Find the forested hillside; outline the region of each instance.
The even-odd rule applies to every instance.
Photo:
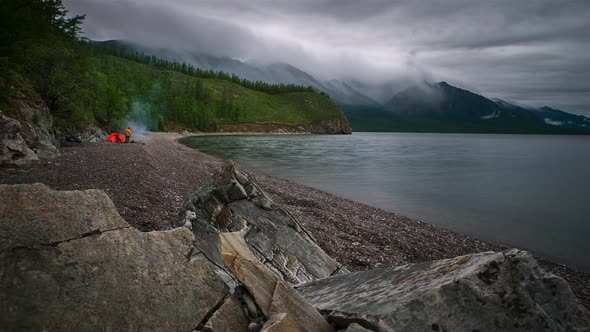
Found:
[[[202,78],[172,70],[161,69],[152,65],[148,65],[109,55],[97,55],[92,58],[92,68],[100,80],[98,102],[105,103],[98,106],[96,115],[101,124],[108,125],[122,118],[131,119],[147,124],[151,130],[168,130],[183,129],[213,131],[218,124],[233,123],[249,123],[256,122],[290,124],[309,124],[337,118],[342,115],[331,100],[312,91],[277,92],[271,93],[250,89],[233,81],[215,78]],[[292,89],[298,87],[282,87]]]
[[[0,75],[8,87],[28,85],[40,96],[53,116],[55,127],[60,131],[76,131],[93,124],[107,130],[118,130],[129,120],[142,123],[150,130],[190,130],[215,131],[219,125],[259,122],[292,125],[320,124],[324,121],[338,121],[346,125],[346,120],[335,104],[326,95],[317,92],[311,87],[248,81],[226,73],[202,70],[187,64],[169,61],[152,56],[99,45],[80,38],[80,26],[85,16],[70,16],[60,0],[5,0],[0,5]],[[0,96],[0,110],[10,114],[9,96],[22,92],[7,87]]]

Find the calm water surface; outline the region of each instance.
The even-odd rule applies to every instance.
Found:
[[[576,136],[497,135],[388,133],[356,133],[348,136],[301,135],[277,136],[215,136],[191,138],[184,142],[204,152],[260,169],[268,173],[390,211],[402,214],[458,231],[475,235],[481,238],[527,249],[559,262],[575,266],[590,273],[590,137]]]

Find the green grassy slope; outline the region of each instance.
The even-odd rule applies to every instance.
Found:
[[[102,55],[93,57],[93,67],[96,72],[102,74],[109,83],[117,87],[125,96],[128,106],[127,114],[122,118],[133,118],[147,122],[151,130],[180,129],[213,131],[218,124],[263,122],[294,125],[319,123],[324,120],[340,119],[344,117],[334,102],[327,97],[314,92],[296,92],[273,94],[252,90],[230,81],[206,78],[198,78],[173,71],[160,69],[152,66],[109,55]]]
[[[335,103],[328,98],[315,93],[305,92],[297,92],[275,95],[269,94],[248,89],[233,83],[225,81],[213,79],[203,79],[204,84],[212,93],[213,99],[218,101],[222,100],[223,88],[228,86],[232,92],[233,102],[238,104],[239,114],[238,122],[263,122],[293,124],[301,124],[314,123],[325,120],[341,117],[341,114]],[[226,118],[220,118],[220,122],[236,122]]]

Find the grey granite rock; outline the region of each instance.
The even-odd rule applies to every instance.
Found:
[[[202,330],[202,331],[207,332],[229,331],[236,332],[247,332],[250,322],[243,310],[242,305],[237,295],[233,293],[224,303],[219,309],[215,311],[213,315],[207,322]]]
[[[272,315],[262,328],[260,332],[297,332],[301,331],[297,324],[288,314],[284,313],[281,313]]]
[[[212,181],[191,196],[179,213],[177,225],[191,228],[197,239],[197,248],[206,253],[210,253],[209,257],[215,255],[207,241],[210,236],[223,232],[245,231],[245,238],[255,255],[272,270],[289,283],[296,284],[326,277],[336,273],[347,273],[346,269],[325,253],[292,215],[286,210],[273,203],[257,184],[253,182],[249,175],[239,170],[236,165],[230,162],[224,166],[222,170],[215,175]]]
[[[275,317],[277,321],[265,326],[268,331],[297,331],[320,332],[334,332],[332,328],[318,311],[279,276],[275,274],[256,258],[245,241],[241,232],[227,232],[218,235],[218,246],[223,262],[231,271],[250,293],[266,318],[271,322]]]
[[[28,185],[0,186],[0,325],[3,330],[58,330],[62,331],[131,330],[190,331],[201,323],[228,293],[228,288],[215,272],[212,264],[201,255],[192,255],[194,236],[188,229],[181,228],[168,231],[143,233],[129,226],[118,214],[112,202],[103,192],[96,190],[64,192],[54,191],[41,184]]]
[[[99,190],[73,191],[54,191],[42,184],[33,184],[31,185],[0,185],[0,214],[2,218],[0,224],[0,250],[7,252],[16,248],[26,248],[38,245],[52,246],[86,236],[97,235],[110,230],[128,228],[128,223],[120,217],[113,203],[105,193]]]
[[[562,279],[541,270],[530,254],[514,249],[499,253],[489,252],[430,262],[353,273],[313,281],[298,287],[299,292],[319,310],[330,317],[331,322],[345,326],[350,322],[362,322],[364,327],[384,331],[590,331],[590,312],[580,305],[566,282]]]

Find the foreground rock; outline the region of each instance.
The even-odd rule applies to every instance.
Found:
[[[247,243],[258,259],[283,279],[292,284],[296,284],[347,272],[342,266],[324,252],[293,216],[286,210],[274,204],[260,188],[247,174],[239,171],[233,163],[228,163],[214,176],[214,180],[194,194],[180,211],[177,225],[191,228],[197,239],[197,247],[211,258],[217,250],[211,241],[215,242],[217,233],[230,232],[244,232]]]
[[[354,331],[370,330],[375,331],[508,331],[513,330],[586,331],[590,326],[590,313],[578,303],[565,280],[541,271],[530,254],[516,250],[500,253],[490,252],[412,265],[347,274],[315,244],[314,240],[287,211],[274,204],[249,177],[230,163],[186,203],[179,216],[178,224],[191,229],[195,235],[198,252],[204,255],[215,264],[217,271],[232,289],[245,288],[238,298],[251,322],[265,331],[296,330],[329,331],[330,327],[311,305],[327,317],[333,328]],[[245,330],[245,323],[242,319],[240,327],[234,330]],[[295,284],[303,299],[289,284]]]
[[[196,252],[214,263],[216,271],[229,287],[232,294],[203,326],[197,326],[198,330],[209,331],[223,330],[242,331],[248,330],[330,332],[334,330],[314,307],[297,293],[291,285],[345,272],[341,266],[321,250],[312,238],[287,211],[275,205],[247,174],[241,172],[231,163],[225,165],[212,181],[192,196],[181,210],[177,225],[192,229],[195,236]],[[230,312],[238,312],[240,315],[226,315]]]
[[[263,327],[263,331],[298,331],[321,332],[330,332],[335,331],[311,304],[304,299],[287,283],[279,276],[274,273],[258,260],[244,240],[242,233],[223,233],[218,236],[218,248],[224,264],[247,290],[253,297],[257,305],[266,319],[266,322]]]
[[[62,192],[53,191],[40,184],[28,185],[0,186],[0,324],[3,330],[61,330],[65,331],[118,330],[131,330],[190,331],[209,318],[214,309],[228,296],[228,288],[215,272],[212,264],[201,255],[192,255],[194,238],[191,232],[183,228],[162,232],[142,233],[128,225],[118,214],[113,204],[106,194],[97,190]]]
[[[328,315],[333,323],[343,327],[354,321],[373,331],[590,331],[590,312],[580,305],[566,282],[560,278],[542,271],[530,254],[514,249],[503,253],[489,252],[418,264],[359,272],[313,281],[297,288],[301,294],[323,313]]]
[[[0,186],[0,325],[3,330],[119,330],[280,331],[509,331],[513,330],[586,331],[590,330],[590,313],[578,304],[568,285],[561,279],[542,271],[529,254],[516,250],[499,253],[489,252],[430,262],[333,276],[319,279],[311,272],[305,273],[316,279],[293,288],[291,275],[300,276],[291,266],[308,271],[321,271],[315,260],[304,255],[326,255],[321,251],[315,251],[315,242],[286,211],[273,204],[246,175],[229,165],[216,178],[206,202],[223,202],[217,205],[201,205],[218,212],[185,209],[181,223],[195,232],[182,227],[170,231],[142,233],[131,227],[118,215],[113,204],[103,192],[96,190],[64,192],[52,191],[42,184]],[[259,250],[269,250],[277,260],[266,260]],[[252,233],[259,233],[259,241],[245,240]],[[200,221],[205,212],[210,214],[207,224]],[[278,264],[284,261],[300,265]],[[343,272],[337,268],[332,274]]]

